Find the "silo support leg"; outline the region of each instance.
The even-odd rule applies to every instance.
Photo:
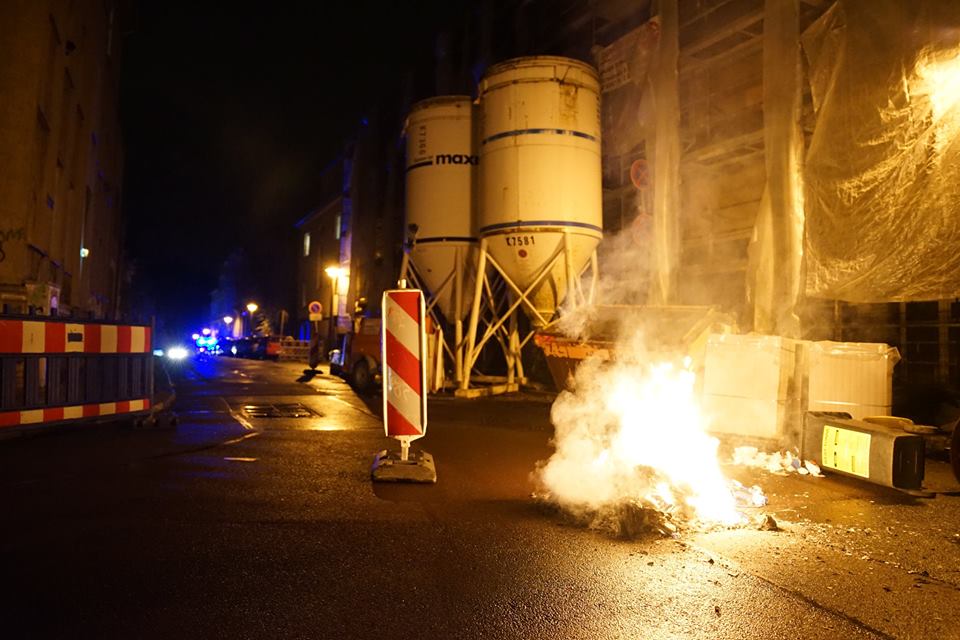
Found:
[[[487,241],[485,237],[480,241],[478,264],[467,338],[464,348],[463,369],[459,389],[464,390],[469,389],[470,372],[474,359],[474,347],[479,319],[481,298],[484,284],[487,253]]]
[[[591,254],[590,262],[591,270],[591,284],[588,299],[588,304],[593,305],[595,302],[596,291],[598,286],[599,277],[597,251],[595,249]]]
[[[516,382],[521,384],[525,383],[521,352],[522,346],[519,339],[519,332],[516,320],[515,320],[511,329],[510,346],[515,358]]]
[[[462,377],[463,357],[463,325],[462,321],[463,299],[463,274],[462,272],[465,267],[465,258],[463,250],[457,247],[455,255],[455,262],[456,268],[454,284],[454,307],[455,311],[454,334],[454,381],[458,384]]]
[[[516,370],[518,366],[518,355],[516,351],[517,318],[515,313],[510,314],[509,329],[509,337],[507,343],[506,357],[507,365],[507,384],[512,386],[516,381]]]
[[[454,328],[455,333],[454,370],[455,381],[458,385],[463,376],[462,369],[464,360],[463,355],[464,344],[463,339],[463,325],[462,320],[458,319],[455,323]]]
[[[566,293],[567,300],[571,308],[577,306],[577,289],[578,283],[571,253],[570,238],[569,232],[563,231],[563,248],[567,282]]]

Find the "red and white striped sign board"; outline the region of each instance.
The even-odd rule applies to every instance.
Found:
[[[385,432],[388,437],[404,437],[415,439],[424,436],[427,427],[426,368],[425,306],[422,291],[414,289],[384,291],[382,306],[382,357],[384,416]]]

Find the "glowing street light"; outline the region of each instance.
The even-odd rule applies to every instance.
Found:
[[[337,266],[330,266],[325,268],[325,274],[332,279],[337,279],[346,275],[347,269]]]
[[[234,319],[231,315],[227,315],[222,318],[224,324],[229,325],[233,323]]]
[[[203,328],[201,332],[203,336],[209,336],[211,333],[211,329],[209,328]]]
[[[200,339],[200,334],[198,333],[193,333],[191,336],[192,340],[196,341]]]
[[[332,265],[325,268],[324,273],[331,278],[331,304],[329,316],[328,341],[331,349],[336,340],[336,325],[338,314],[338,299],[340,279],[344,277],[348,274],[348,270],[337,265]]]
[[[253,302],[249,302],[246,306],[247,311],[252,314],[256,312],[257,311],[259,307],[257,303]]]

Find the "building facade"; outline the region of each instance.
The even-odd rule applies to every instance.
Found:
[[[321,178],[326,196],[323,203],[295,224],[298,231],[298,282],[297,295],[299,336],[306,340],[316,327],[333,342],[334,334],[349,331],[355,311],[364,308],[378,309],[383,290],[395,287],[399,272],[402,237],[402,174],[399,169],[402,158],[394,141],[396,132],[384,136],[374,118],[368,118],[353,140],[345,146],[344,153],[331,164]],[[318,328],[309,321],[307,305],[314,301],[322,303],[324,319]]]
[[[411,69],[408,91],[397,92],[395,103],[404,115],[417,100],[439,95],[476,94],[477,83],[490,64],[520,55],[564,55],[595,64],[601,77],[604,242],[598,250],[601,275],[617,283],[618,303],[643,304],[650,302],[717,307],[735,317],[740,327],[767,333],[844,341],[882,341],[898,347],[904,358],[897,370],[906,380],[957,387],[960,374],[960,303],[954,295],[955,280],[935,298],[881,296],[870,302],[805,294],[803,265],[804,210],[802,192],[811,176],[800,170],[817,129],[819,116],[813,100],[809,63],[801,64],[803,37],[834,8],[858,10],[859,3],[826,0],[602,0],[484,0],[437,37],[433,67]],[[889,4],[921,21],[926,6],[949,6],[919,2]],[[400,246],[403,225],[386,226],[388,247]],[[354,172],[385,169],[361,155],[356,157]],[[355,260],[349,257],[352,289],[361,275]],[[400,127],[381,129],[384,141],[397,140]],[[940,183],[956,184],[946,179],[955,162],[936,174]],[[359,223],[359,213],[351,228],[368,233],[373,226]],[[899,33],[897,20],[888,20],[892,33]]]
[[[296,224],[300,234],[300,258],[298,264],[298,306],[301,338],[307,339],[314,328],[308,321],[307,307],[312,301],[321,303],[324,326],[328,327],[331,317],[339,315],[345,306],[345,298],[342,294],[349,290],[349,273],[342,273],[341,248],[344,196],[336,196],[324,205],[311,212]],[[335,275],[327,275],[328,268]]]
[[[123,155],[118,106],[120,71],[120,43],[121,3],[114,0],[79,2],[67,0],[14,0],[0,3],[0,228],[0,304],[10,312],[54,313],[101,317],[116,315],[119,302],[121,259],[121,194]]]

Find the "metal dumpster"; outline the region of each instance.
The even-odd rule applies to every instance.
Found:
[[[661,353],[665,356],[687,355],[693,358],[693,368],[700,369],[707,338],[712,333],[729,333],[734,325],[733,317],[712,306],[597,305],[590,310],[590,318],[579,337],[570,337],[549,329],[538,332],[533,339],[545,355],[551,375],[558,389],[567,388],[574,372],[580,361],[592,357],[609,360],[618,358],[617,344],[619,340],[636,331],[642,331],[644,344],[649,353]]]

